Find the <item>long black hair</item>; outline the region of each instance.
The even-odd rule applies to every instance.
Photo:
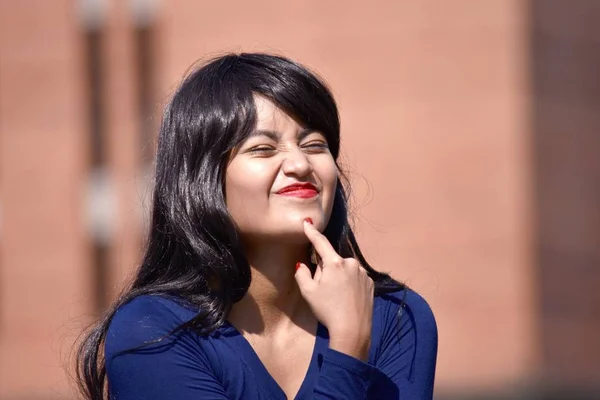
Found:
[[[194,70],[183,80],[165,109],[158,139],[150,228],[144,257],[133,281],[103,317],[85,336],[77,351],[77,378],[79,387],[85,398],[99,400],[105,397],[105,364],[103,348],[106,332],[117,309],[138,296],[148,294],[178,297],[202,311],[178,329],[193,329],[201,335],[207,335],[220,327],[225,321],[232,306],[244,296],[250,284],[251,274],[236,228],[227,210],[223,183],[226,166],[232,151],[247,138],[256,125],[255,95],[263,96],[308,127],[324,134],[333,157],[337,163],[340,144],[340,121],[334,98],[324,83],[306,68],[286,58],[274,55],[241,53],[226,55],[215,59]],[[376,294],[405,288],[388,275],[374,270],[362,254],[348,220],[348,201],[344,179],[338,179],[332,214],[324,233],[341,257],[356,257],[374,281]]]

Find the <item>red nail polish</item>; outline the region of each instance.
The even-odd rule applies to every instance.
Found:
[[[296,271],[300,268],[301,264],[300,262],[297,262],[295,266],[295,269]]]
[[[313,222],[311,218],[309,217],[308,217],[304,219],[304,221],[309,223],[309,224],[313,225]]]

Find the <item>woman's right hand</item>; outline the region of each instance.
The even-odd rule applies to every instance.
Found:
[[[305,264],[298,263],[295,277],[303,297],[307,302],[316,318],[328,328],[330,339],[330,348],[365,361],[367,359],[370,342],[372,319],[374,291],[374,283],[365,270],[355,258],[342,258],[331,245],[326,237],[317,230],[311,222],[303,222],[305,235],[313,245],[321,260],[313,277],[310,270]]]

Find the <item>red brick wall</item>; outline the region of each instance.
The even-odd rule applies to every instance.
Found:
[[[90,85],[91,61],[76,1],[0,1],[0,398],[71,398],[63,368],[72,338],[103,301],[110,301],[139,260],[147,195],[143,154],[160,116],[160,108],[191,63],[228,51],[270,51],[290,56],[312,67],[329,82],[340,106],[343,134],[343,161],[354,184],[358,237],[372,265],[408,283],[428,299],[437,317],[440,337],[436,394],[505,392],[540,381],[583,385],[597,379],[599,348],[595,337],[600,321],[598,293],[600,250],[598,137],[599,61],[596,48],[600,11],[594,2],[494,0],[343,2],[278,2],[262,0],[232,4],[186,0],[160,1],[144,32],[148,53],[145,57],[129,2],[110,0],[99,22],[96,73],[100,88]],[[88,219],[90,171],[105,171],[107,190],[91,211],[107,225],[109,237],[94,236]],[[96,126],[104,156],[98,166],[91,156],[91,130]]]
[[[38,1],[23,2],[0,1],[0,197],[1,206],[0,261],[0,398],[54,398],[66,395],[68,391],[63,368],[70,350],[68,344],[86,319],[81,316],[91,311],[88,294],[91,286],[88,243],[85,227],[84,199],[87,174],[87,137],[84,133],[85,113],[80,41],[73,8],[69,1]]]

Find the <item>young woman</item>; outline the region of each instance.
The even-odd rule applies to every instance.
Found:
[[[78,354],[79,383],[87,399],[361,399],[432,399],[437,347],[437,331],[434,316],[424,299],[386,274],[374,270],[363,257],[348,221],[347,197],[337,161],[340,141],[340,126],[336,104],[326,86],[303,66],[282,57],[263,54],[234,54],[217,58],[187,76],[165,109],[159,136],[151,224],[146,253],[134,281],[82,343]]]

